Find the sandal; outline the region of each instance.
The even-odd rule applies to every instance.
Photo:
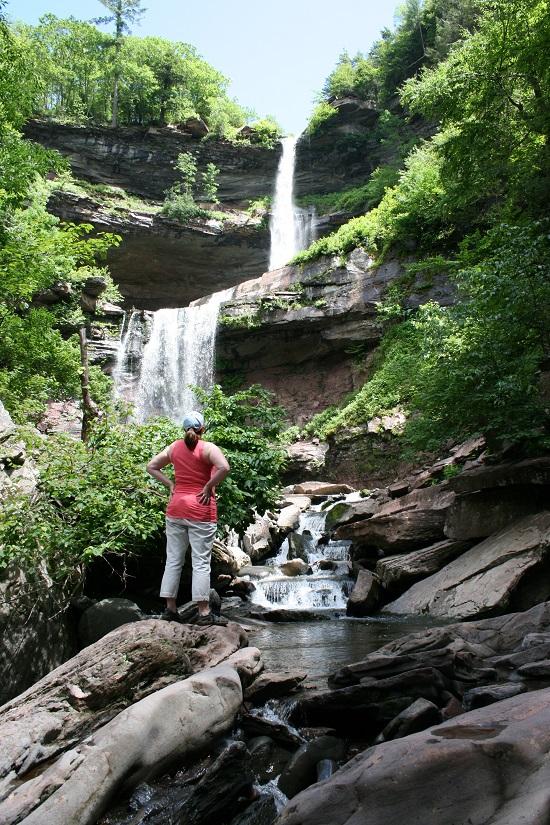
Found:
[[[184,619],[180,616],[178,612],[170,611],[166,609],[162,615],[161,613],[160,619],[171,622],[182,623],[186,623]]]

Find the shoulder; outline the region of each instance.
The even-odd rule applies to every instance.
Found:
[[[181,440],[177,440],[173,442],[166,448],[165,453],[171,458],[173,451],[181,445],[182,441]]]

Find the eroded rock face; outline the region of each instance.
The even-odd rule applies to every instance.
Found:
[[[519,521],[477,545],[447,565],[442,570],[414,585],[399,598],[385,607],[383,611],[396,614],[424,613],[442,617],[476,617],[504,611],[515,601],[523,607],[529,607],[541,600],[541,594],[548,594],[550,586],[549,556],[550,550],[550,512],[546,511]]]
[[[422,732],[376,746],[357,756],[325,782],[311,787],[292,800],[277,821],[278,825],[342,825],[349,821],[367,822],[371,825],[413,821],[431,825],[468,825],[473,822],[501,825],[523,822],[529,825],[544,825],[548,809],[548,761],[550,750],[550,688],[515,697],[464,715]]]
[[[123,237],[121,245],[108,251],[108,262],[111,273],[123,296],[126,307],[154,310],[164,307],[182,307],[205,295],[234,286],[243,280],[252,277],[267,268],[269,249],[269,232],[257,220],[244,216],[237,217],[232,221],[197,219],[184,224],[148,213],[135,211],[115,214],[91,198],[58,191],[51,196],[47,206],[51,212],[66,221],[91,223],[98,231],[115,232]]]
[[[230,142],[213,140],[203,141],[188,133],[168,128],[137,128],[122,127],[115,129],[105,127],[79,126],[34,120],[25,126],[25,136],[47,147],[56,149],[68,159],[75,176],[93,182],[118,186],[134,194],[162,201],[166,190],[177,180],[178,173],[173,167],[179,153],[191,152],[197,160],[200,173],[209,162],[220,168],[218,198],[223,201],[242,201],[262,197],[272,193],[281,148],[269,149],[259,146],[236,146]]]

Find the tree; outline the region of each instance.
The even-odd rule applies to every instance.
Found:
[[[112,14],[94,20],[93,22],[104,24],[115,22],[115,36],[114,43],[115,49],[112,102],[112,119],[111,124],[114,129],[118,123],[118,90],[120,78],[120,54],[124,34],[131,33],[130,24],[138,23],[146,9],[142,8],[141,0],[99,0]]]

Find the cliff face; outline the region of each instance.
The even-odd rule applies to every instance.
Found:
[[[48,205],[50,211],[64,220],[79,223],[92,223],[97,231],[113,232],[122,236],[122,244],[110,251],[108,257],[109,268],[124,298],[125,307],[154,310],[164,307],[181,307],[199,297],[233,286],[267,268],[269,249],[269,231],[260,221],[237,211],[232,212],[227,221],[198,219],[185,224],[148,213],[135,211],[114,212],[93,199],[59,191],[53,194]]]
[[[378,315],[377,306],[389,284],[397,282],[404,273],[401,263],[393,260],[375,268],[365,252],[357,249],[344,264],[336,258],[324,258],[304,266],[288,266],[237,286],[230,300],[222,305],[217,340],[217,364],[219,378],[223,381],[247,385],[258,382],[275,393],[278,403],[283,406],[294,423],[302,423],[364,383],[371,361],[370,354],[379,342],[383,331]],[[410,308],[432,299],[446,305],[452,301],[452,293],[444,276],[437,276],[426,283],[419,278],[410,288],[407,303]]]
[[[268,149],[258,146],[238,146],[229,142],[210,139],[204,141],[170,128],[116,128],[66,125],[44,121],[30,121],[25,128],[25,136],[49,148],[56,149],[68,159],[75,177],[93,182],[118,186],[130,193],[153,199],[163,199],[165,192],[177,179],[173,166],[179,153],[190,152],[196,157],[199,172],[209,163],[213,163],[220,169],[218,197],[222,201],[240,202],[272,194],[280,149]]]

